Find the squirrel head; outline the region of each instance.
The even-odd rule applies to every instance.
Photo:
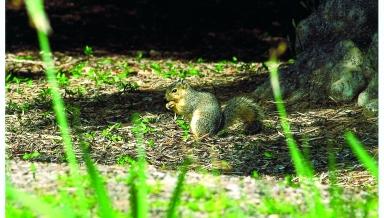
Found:
[[[177,102],[181,99],[186,98],[184,97],[188,94],[187,93],[191,88],[191,86],[184,80],[180,80],[170,85],[166,90],[165,97],[167,101],[173,101]]]

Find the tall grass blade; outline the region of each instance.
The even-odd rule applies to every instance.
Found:
[[[138,159],[136,163],[132,163],[130,169],[130,177],[128,183],[130,186],[130,196],[131,212],[133,217],[138,218],[144,218],[148,216],[147,190],[146,179],[146,154],[144,145],[143,140],[146,129],[145,125],[142,121],[139,114],[133,114],[132,116],[133,130],[132,130],[136,140],[137,146],[137,151]]]
[[[146,163],[145,159],[140,158],[138,162],[137,184],[136,188],[137,194],[137,210],[138,218],[143,218],[147,217],[148,209],[147,195],[146,176]]]
[[[43,216],[44,217],[67,218],[76,217],[76,216],[72,211],[67,209],[67,210],[54,207],[43,201],[36,197],[34,197],[28,194],[18,190],[14,188],[7,182],[6,185],[6,192],[7,200],[10,200],[15,199],[25,207],[30,209],[36,213]]]
[[[359,160],[370,173],[377,179],[378,179],[378,165],[376,160],[371,157],[362,144],[353,133],[349,131],[345,133],[345,138],[347,141],[352,150],[355,154]]]
[[[284,104],[282,98],[279,82],[278,73],[278,69],[279,63],[275,60],[271,59],[270,61],[266,62],[266,66],[267,66],[270,73],[270,79],[273,92],[276,104],[280,119],[280,122],[285,136],[294,165],[297,174],[301,176],[313,177],[313,173],[310,167],[306,165],[307,162],[299,150],[291,132],[289,123],[287,119],[287,115]]]
[[[46,75],[50,88],[52,99],[53,108],[55,113],[57,122],[60,130],[66,156],[69,165],[72,178],[75,183],[77,187],[77,194],[79,195],[81,207],[85,209],[87,200],[86,202],[84,191],[81,183],[80,174],[78,164],[73,148],[66,116],[64,104],[59,91],[58,85],[56,79],[56,71],[53,63],[51,51],[47,34],[50,28],[48,20],[44,10],[43,1],[41,0],[27,0],[25,1],[28,14],[32,19],[37,29],[38,40],[42,54],[42,58],[45,65],[46,71]]]
[[[80,144],[82,151],[83,158],[86,165],[87,170],[90,180],[92,186],[96,194],[96,196],[98,204],[99,213],[100,217],[109,218],[117,217],[113,210],[112,203],[108,195],[108,193],[106,187],[104,186],[104,182],[98,171],[96,167],[91,159],[89,152],[86,147],[86,145],[82,139],[80,143]]]
[[[137,161],[139,162],[132,163],[130,167],[130,173],[128,183],[130,190],[130,198],[129,198],[131,209],[131,213],[132,217],[137,218],[143,218],[147,217],[147,189],[146,184],[145,165],[146,164],[141,161]]]
[[[279,82],[278,71],[279,64],[277,60],[277,54],[283,52],[280,46],[272,55],[269,61],[265,63],[270,73],[270,79],[271,85],[273,92],[276,105],[279,115],[280,121],[286,140],[296,172],[299,176],[303,176],[308,179],[309,182],[312,183],[313,179],[313,171],[308,162],[298,148],[297,144],[294,139],[292,134],[288,120],[286,110],[283,101]],[[310,209],[307,215],[314,217],[319,216],[319,217],[327,215],[326,213],[324,205],[321,201],[320,191],[312,184],[310,184],[311,192],[306,195],[306,202]]]
[[[181,169],[179,173],[175,188],[173,192],[172,196],[170,200],[167,212],[167,218],[174,218],[178,216],[176,216],[177,208],[180,202],[181,196],[182,191],[189,163],[188,160],[186,160]]]
[[[333,218],[334,217],[340,217],[344,214],[347,214],[343,206],[339,206],[342,205],[346,205],[347,203],[343,201],[342,194],[342,189],[341,187],[337,185],[336,164],[336,157],[334,151],[333,151],[331,146],[329,144],[328,149],[328,167],[329,181],[330,189],[329,187],[330,197],[330,202],[329,204],[332,210],[331,210]]]
[[[89,145],[84,139],[82,134],[79,129],[80,123],[80,112],[79,108],[73,108],[73,128],[76,132],[79,138],[81,151],[82,151],[82,156],[86,166],[87,171],[90,181],[91,185],[95,192],[98,205],[98,212],[101,217],[106,217],[111,218],[116,217],[112,203],[110,199],[102,177],[97,169],[96,165],[94,163],[91,158],[90,153],[88,149]]]
[[[44,33],[45,34],[49,34],[51,31],[50,23],[46,14],[44,11],[44,5],[43,0],[25,0],[25,5],[26,3],[27,10],[35,28],[39,31]]]

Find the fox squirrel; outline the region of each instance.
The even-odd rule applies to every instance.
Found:
[[[173,110],[177,115],[182,115],[190,121],[190,129],[195,138],[200,138],[209,135],[213,135],[217,133],[221,130],[233,124],[234,121],[241,120],[245,127],[245,131],[249,133],[261,131],[262,125],[261,121],[263,114],[261,109],[252,99],[245,97],[236,97],[229,100],[222,112],[220,104],[217,99],[213,94],[206,92],[201,92],[194,89],[187,83],[184,81],[178,81],[169,86],[166,90],[165,97],[168,102],[166,105],[166,109]]]

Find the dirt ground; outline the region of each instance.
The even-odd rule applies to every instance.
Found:
[[[267,112],[264,121],[266,127],[260,134],[246,135],[234,130],[223,136],[217,136],[197,142],[190,139],[183,141],[183,130],[176,124],[173,114],[165,109],[164,88],[175,80],[162,78],[154,73],[152,69],[139,68],[150,60],[142,59],[139,65],[135,58],[124,56],[109,56],[114,64],[122,60],[130,65],[134,73],[126,79],[131,82],[136,82],[140,87],[136,90],[118,90],[116,84],[103,84],[95,87],[95,82],[87,78],[77,78],[71,77],[69,85],[62,89],[69,116],[70,123],[73,124],[73,108],[80,108],[80,129],[84,132],[94,132],[94,136],[90,142],[92,156],[96,162],[104,164],[115,164],[118,157],[125,155],[135,157],[135,139],[132,134],[131,115],[136,112],[149,119],[148,126],[154,130],[145,134],[145,139],[155,144],[147,146],[148,163],[167,169],[175,169],[187,154],[193,156],[197,166],[209,169],[215,169],[215,163],[223,161],[227,163],[226,169],[221,169],[224,173],[240,175],[249,175],[254,171],[265,174],[278,175],[294,173],[289,152],[284,139],[272,101],[259,102]],[[311,108],[302,108],[298,105],[288,106],[289,120],[295,137],[319,174],[326,171],[328,154],[333,151],[336,156],[338,170],[358,170],[362,169],[344,140],[343,135],[346,130],[353,130],[373,155],[377,158],[377,117],[365,114],[361,109],[351,105],[315,105]],[[8,154],[11,159],[21,159],[25,153],[37,151],[41,154],[35,161],[52,162],[64,162],[64,152],[60,144],[60,137],[51,108],[50,97],[43,98],[41,93],[47,85],[42,73],[34,70],[35,65],[15,63],[7,65],[11,68],[22,67],[24,71],[19,68],[19,72],[28,72],[33,79],[33,84],[25,83],[9,83],[7,95],[6,134]],[[267,76],[265,69],[255,62],[253,69],[236,72],[242,67],[242,63],[228,65],[222,73],[212,73],[213,63],[200,63],[199,66],[205,77],[189,77],[188,79],[196,88],[213,92],[223,103],[231,97],[243,94],[251,95],[251,91]],[[121,123],[121,127],[110,130],[121,138],[114,141],[102,134],[103,130],[116,123]],[[58,54],[58,66],[66,65],[65,60],[83,60],[87,57],[76,57]],[[89,64],[101,62],[106,57],[89,57]],[[94,65],[105,70],[112,69],[114,65]],[[28,103],[28,109],[24,111],[12,105],[22,105]],[[84,87],[87,93],[73,93],[79,87]],[[188,63],[175,60],[182,67]],[[73,140],[77,143],[78,139],[74,136]],[[13,60],[10,53],[8,59]]]
[[[160,196],[166,198],[170,195],[176,176],[174,171],[180,167],[185,157],[193,158],[189,179],[189,185],[200,180],[217,191],[226,186],[229,194],[234,187],[236,193],[247,193],[247,202],[260,202],[260,189],[267,187],[275,191],[272,196],[283,194],[285,199],[303,199],[295,197],[298,190],[278,185],[287,175],[294,175],[294,170],[289,151],[284,138],[273,102],[268,100],[259,102],[265,110],[264,129],[258,134],[246,135],[235,129],[223,135],[211,137],[198,142],[190,138],[186,139],[183,130],[176,122],[172,113],[165,108],[164,88],[175,80],[158,75],[150,66],[153,62],[162,64],[171,62],[181,68],[187,68],[193,63],[203,76],[193,76],[186,79],[198,89],[209,91],[216,95],[222,103],[234,96],[246,94],[257,99],[251,93],[257,85],[267,78],[267,73],[260,63],[226,63],[221,73],[215,72],[215,62],[198,63],[193,61],[143,58],[139,62],[137,57],[118,55],[100,55],[90,56],[54,53],[56,65],[64,72],[69,72],[86,60],[87,65],[82,68],[83,76],[76,77],[68,73],[69,82],[61,90],[67,109],[68,119],[73,131],[73,138],[77,155],[80,160],[79,134],[88,134],[89,149],[92,157],[108,180],[109,190],[117,207],[124,211],[128,205],[126,185],[113,179],[126,176],[126,168],[118,165],[123,157],[136,158],[137,141],[132,133],[131,114],[138,113],[147,120],[146,124],[149,131],[144,135],[150,179],[153,183],[159,179],[165,186]],[[59,189],[58,177],[68,173],[61,139],[52,110],[49,95],[45,95],[47,84],[38,57],[38,52],[7,53],[7,69],[15,75],[26,80],[21,82],[11,81],[7,83],[6,116],[7,170],[12,182],[18,187],[30,191],[48,193],[55,193]],[[337,183],[354,196],[366,195],[366,188],[376,193],[371,187],[377,186],[376,182],[356,159],[343,137],[344,131],[349,130],[355,132],[374,158],[378,158],[378,119],[353,105],[337,105],[331,102],[323,105],[312,105],[304,108],[300,105],[289,105],[287,109],[292,131],[301,149],[313,166],[322,190],[326,190],[329,183],[328,158],[332,152],[336,157]],[[122,89],[115,83],[103,83],[99,84],[85,73],[91,69],[97,69],[101,72],[109,72],[112,77],[121,74],[120,63],[127,63],[130,67],[131,73],[123,80],[129,84],[138,84],[138,89]],[[213,172],[223,174],[217,180],[208,174],[201,174],[201,172]],[[249,177],[256,174],[260,176],[257,182]],[[31,163],[35,163],[36,173],[31,172]],[[155,211],[150,213],[160,216],[164,211]],[[28,60],[20,60],[15,57],[28,57]],[[35,152],[39,155],[27,157]],[[295,183],[296,177],[292,176],[291,180]],[[159,173],[164,177],[158,178]],[[79,92],[80,86],[84,90]]]

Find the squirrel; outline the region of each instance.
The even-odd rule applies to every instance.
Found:
[[[190,130],[195,138],[201,138],[210,135],[216,135],[220,130],[225,129],[233,124],[238,120],[242,121],[244,127],[247,133],[254,133],[259,132],[262,128],[262,124],[261,120],[263,116],[262,109],[251,99],[247,97],[235,97],[228,101],[226,105],[222,110],[219,102],[215,96],[211,93],[198,91],[193,88],[186,82],[183,80],[171,84],[166,90],[165,97],[167,101],[166,108],[169,110],[173,110],[176,114],[181,115],[185,118],[190,121]]]

